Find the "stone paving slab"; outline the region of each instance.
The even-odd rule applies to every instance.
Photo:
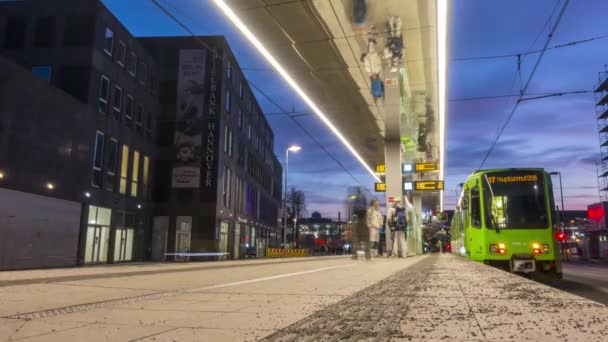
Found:
[[[271,259],[264,258],[249,260],[239,260],[208,262],[186,262],[180,263],[176,262],[158,263],[138,263],[107,265],[96,265],[64,268],[6,271],[0,271],[0,287],[5,286],[22,285],[39,283],[60,282],[91,279],[106,279],[112,277],[118,277],[138,275],[151,275],[167,273],[177,273],[216,269],[222,269],[254,265],[275,264],[281,264],[299,262],[314,262],[320,260],[345,259],[349,256],[325,256],[320,257],[277,258]]]
[[[404,270],[265,338],[263,341],[590,341],[605,341],[608,330],[608,308],[601,304],[554,289],[521,277],[449,254],[428,258]]]
[[[45,304],[43,298],[37,298],[44,307],[49,309],[31,317],[17,316],[21,319],[0,319],[0,341],[7,341],[12,336],[21,341],[173,341],[254,341],[305,318],[327,306],[332,305],[377,282],[426,258],[418,257],[405,260],[376,259],[370,262],[339,258],[319,259],[309,262],[300,262],[235,268],[205,270],[182,273],[159,273],[150,285],[152,275],[125,275],[119,279],[114,277],[71,281],[48,284],[35,284],[0,288],[11,292],[12,297],[25,299],[30,291],[42,293],[44,288],[51,305]],[[74,298],[79,298],[79,292],[99,291],[99,298],[86,298],[94,302],[68,301],[76,305],[67,308],[52,299],[55,291],[64,292],[66,288],[74,292]],[[162,292],[145,295],[135,295],[130,291],[147,287],[166,289]],[[121,292],[126,296],[118,300],[103,301],[107,298],[106,290]],[[20,312],[21,308],[9,305],[5,310],[12,313]]]

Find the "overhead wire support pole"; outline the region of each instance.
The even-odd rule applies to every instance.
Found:
[[[478,169],[483,169],[483,166],[494,149],[498,142],[500,138],[520,104],[540,64],[557,28],[570,1],[571,0],[566,0],[560,11],[559,15],[548,36],[543,48],[540,53],[529,76],[527,81],[518,100],[508,116],[506,120],[500,130],[490,148],[484,157]]]

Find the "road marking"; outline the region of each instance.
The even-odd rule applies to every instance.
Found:
[[[223,284],[209,286],[181,291],[185,293],[199,292],[216,289],[241,285],[254,283],[259,282],[290,277],[300,275],[314,273],[329,270],[348,267],[356,264],[354,263],[349,263],[351,264],[321,268],[305,271],[291,273],[274,276],[253,279]]]

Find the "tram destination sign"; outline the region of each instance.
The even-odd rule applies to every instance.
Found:
[[[499,183],[515,183],[538,182],[538,175],[534,174],[527,174],[522,175],[518,175],[492,176],[488,176],[487,179],[490,184]]]

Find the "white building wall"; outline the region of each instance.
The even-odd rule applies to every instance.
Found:
[[[0,188],[0,270],[68,266],[76,265],[81,209],[80,203]]]

